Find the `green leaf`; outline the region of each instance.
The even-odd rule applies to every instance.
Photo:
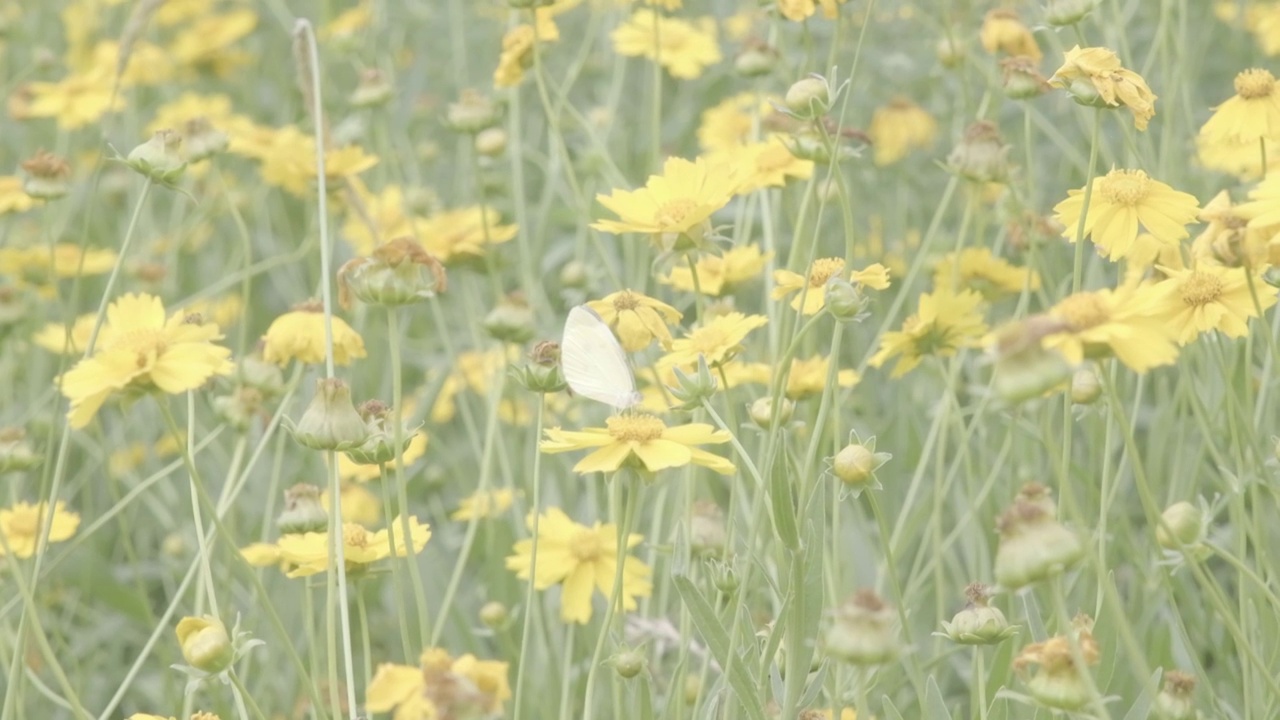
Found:
[[[763,701],[759,694],[759,690],[739,657],[730,655],[730,641],[729,636],[716,617],[714,610],[698,592],[691,580],[687,576],[679,575],[673,578],[677,591],[688,609],[694,625],[725,672],[730,684],[747,717],[753,720],[766,720],[763,711]]]

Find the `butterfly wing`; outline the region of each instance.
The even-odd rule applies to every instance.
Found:
[[[612,406],[619,410],[631,407],[639,401],[634,378],[623,349],[610,328],[596,312],[583,304],[571,309],[565,324],[561,347],[561,365],[566,382],[575,393]]]

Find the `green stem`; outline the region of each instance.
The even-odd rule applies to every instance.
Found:
[[[405,563],[408,569],[417,613],[420,640],[425,644],[428,640],[426,633],[429,626],[428,611],[424,587],[413,547],[410,522],[406,480],[403,465],[404,430],[403,425],[403,379],[398,308],[387,307],[388,342],[392,379],[393,441],[396,452],[394,463],[395,482],[399,506],[399,516],[403,538]],[[393,522],[393,517],[388,517],[387,522]]]
[[[539,392],[535,419],[534,456],[532,463],[532,485],[531,531],[534,539],[531,548],[529,578],[525,596],[525,606],[522,624],[520,649],[516,672],[516,680],[514,694],[514,720],[520,720],[523,710],[524,683],[534,619],[536,592],[535,583],[539,543],[537,539],[540,525],[541,499],[541,453],[539,446],[543,432],[545,408],[545,396]],[[565,648],[566,654],[571,649]]]
[[[615,515],[620,512],[622,519],[616,546],[615,569],[612,589],[586,678],[583,720],[591,720],[596,715],[593,703],[596,675],[602,664],[603,651],[615,616],[621,611],[624,570],[628,552],[628,540],[634,523],[640,490],[639,481],[627,472],[615,474],[612,480],[611,491]],[[631,481],[628,488],[623,486],[624,478]]]

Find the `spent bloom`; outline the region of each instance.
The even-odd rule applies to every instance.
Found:
[[[1194,196],[1178,191],[1138,170],[1118,169],[1092,181],[1093,187],[1087,214],[1084,219],[1084,237],[1089,237],[1105,257],[1115,260],[1127,257],[1140,233],[1144,230],[1157,240],[1172,245],[1189,236],[1186,226],[1197,219],[1198,203]],[[1054,208],[1056,220],[1064,227],[1063,236],[1075,242],[1087,188],[1068,190],[1068,197]]]
[[[1063,64],[1048,81],[1050,85],[1068,90],[1076,100],[1082,104],[1113,108],[1126,107],[1133,113],[1135,128],[1144,131],[1155,112],[1154,104],[1157,98],[1140,75],[1130,70],[1123,68],[1117,55],[1109,49],[1100,47],[1082,48],[1077,45],[1066,53]]]
[[[618,556],[619,528],[614,524],[581,525],[572,521],[561,509],[551,507],[538,520],[535,538],[518,541],[506,561],[507,568],[515,572],[520,579],[532,581],[536,589],[543,590],[557,584],[562,585],[560,618],[567,623],[588,624],[592,615],[592,598],[596,588],[608,599],[612,595],[618,562],[622,561],[621,606],[624,611],[635,610],[637,597],[646,597],[650,595],[652,568],[630,555]],[[635,548],[644,539],[641,535],[631,534],[625,540],[626,549]],[[537,554],[536,576],[532,576],[535,545]],[[531,530],[535,527],[532,514],[526,521]]]
[[[1077,535],[1060,523],[1056,517],[1057,510],[1049,489],[1037,483],[1028,483],[1020,491],[1014,502],[996,521],[1000,539],[994,564],[995,579],[1005,588],[1015,590],[1060,573],[1080,559],[1083,553],[1083,546]]]
[[[641,351],[656,339],[662,348],[669,348],[673,340],[667,325],[679,322],[682,315],[677,309],[650,297],[628,289],[611,294],[600,300],[587,303],[615,332],[623,348],[629,352]]]
[[[629,57],[645,57],[658,63],[675,78],[687,80],[699,78],[708,66],[718,63],[722,58],[716,36],[715,22],[710,16],[687,20],[662,16],[646,7],[637,10],[610,35],[618,55]]]
[[[164,307],[160,299],[151,295],[128,294],[115,301],[109,308],[93,354],[81,360],[62,377],[59,389],[71,401],[68,417],[70,427],[81,428],[87,425],[110,395],[126,390],[159,390],[166,393],[175,394],[198,388],[213,376],[230,374],[235,368],[229,360],[231,350],[214,344],[221,336],[217,325],[201,323],[198,317],[178,313],[166,320]]]
[[[1054,636],[1043,642],[1034,643],[1024,647],[1014,660],[1013,669],[1026,682],[1029,693],[1038,701],[1048,707],[1069,711],[1078,710],[1095,698],[1090,684],[1083,675],[1089,670],[1079,665],[1080,660],[1087,666],[1097,664],[1100,659],[1100,647],[1092,634],[1093,620],[1081,614],[1074,619],[1068,634]],[[1029,668],[1036,667],[1035,673],[1030,675]]]
[[[0,509],[0,532],[5,542],[0,547],[0,557],[9,554],[17,558],[31,558],[36,552],[42,531],[42,523],[50,522],[48,543],[65,541],[74,535],[80,524],[80,517],[78,513],[67,510],[63,501],[57,501],[54,506],[52,517],[48,517],[48,502],[36,503],[17,502],[7,508]]]
[[[545,431],[546,437],[539,446],[543,453],[557,453],[588,449],[593,450],[573,467],[574,471],[583,474],[594,472],[615,472],[625,465],[651,472],[693,464],[709,468],[721,474],[732,474],[735,466],[727,459],[700,449],[698,445],[726,443],[731,437],[728,432],[703,423],[694,423],[669,427],[658,417],[646,414],[621,414],[607,418],[605,428],[589,428],[579,431],[550,428]]]

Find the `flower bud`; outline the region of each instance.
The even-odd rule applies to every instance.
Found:
[[[540,341],[534,345],[529,356],[531,362],[511,369],[511,374],[516,381],[531,392],[542,394],[554,394],[562,391],[567,387],[560,365],[560,345],[552,341]]]
[[[712,397],[718,388],[718,381],[711,371],[704,355],[699,355],[696,369],[689,374],[677,367],[673,368],[677,382],[677,386],[670,389],[672,396],[681,402],[680,408],[690,410],[701,406],[703,401]]]
[[[870,301],[862,292],[859,287],[843,278],[834,277],[827,282],[824,292],[824,307],[835,319],[841,322],[854,322],[867,318]]]
[[[757,77],[769,74],[777,65],[780,55],[777,49],[758,39],[750,39],[745,44],[743,50],[734,58],[734,69],[740,75],[746,77]]]
[[[627,679],[632,679],[647,669],[647,659],[642,651],[631,649],[625,649],[612,656],[608,661],[620,677]]]
[[[184,557],[188,552],[187,542],[184,536],[178,532],[173,532],[166,535],[163,539],[161,545],[161,551],[164,556],[171,558],[178,559]]]
[[[1074,25],[1084,18],[1099,4],[1099,0],[1048,0],[1045,10],[1045,19],[1050,25],[1059,26]]]
[[[772,398],[767,396],[758,398],[749,406],[748,413],[752,421],[759,427],[763,429],[769,429],[774,421],[774,407]],[[779,424],[783,425],[790,421],[796,404],[788,398],[780,398],[779,409],[780,416],[777,420]]]
[[[1003,86],[1006,95],[1012,99],[1019,100],[1034,98],[1050,90],[1047,80],[1039,72],[1034,61],[1030,58],[1025,56],[1016,56],[1001,60],[1000,65],[1002,70]]]
[[[896,657],[900,649],[900,641],[894,627],[895,611],[872,590],[865,588],[835,609],[833,620],[823,635],[823,645],[827,656],[855,665],[878,665],[889,661]]]
[[[835,455],[831,461],[833,474],[848,486],[861,488],[876,483],[876,471],[893,457],[890,453],[875,452],[875,437],[868,439],[866,446],[859,442],[851,442]]]
[[[498,303],[484,319],[483,326],[490,336],[498,340],[515,344],[521,344],[531,339],[535,333],[536,323],[532,309],[522,293],[514,292],[509,294]]]
[[[721,557],[726,549],[727,538],[723,514],[720,508],[715,502],[708,500],[700,500],[694,503],[690,526],[690,549],[695,556],[706,557]]]
[[[1177,551],[1183,548],[1191,548],[1203,542],[1205,526],[1203,512],[1195,505],[1184,500],[1171,505],[1165,509],[1156,528],[1156,538],[1159,545],[1166,550]]]
[[[1083,368],[1076,371],[1072,377],[1071,382],[1070,394],[1073,403],[1085,405],[1092,404],[1101,396],[1101,383],[1096,371],[1090,368]]]
[[[508,136],[506,129],[498,127],[491,127],[480,131],[474,137],[474,148],[477,153],[486,157],[497,157],[503,154],[507,148]]]
[[[229,666],[234,656],[234,648],[226,627],[219,619],[209,615],[198,617],[185,617],[177,624],[176,633],[184,660],[192,667],[211,674],[220,672]]]
[[[458,101],[448,105],[446,116],[446,123],[456,131],[473,134],[492,126],[498,121],[500,114],[499,108],[490,97],[474,90],[466,89],[462,93]]]
[[[365,108],[379,106],[384,104],[393,96],[393,88],[389,80],[384,73],[375,68],[368,68],[361,73],[358,83],[349,100],[354,107]]]
[[[1121,106],[1110,103],[1098,90],[1088,78],[1074,76],[1064,88],[1076,103],[1084,106],[1105,109],[1112,109]]]
[[[824,115],[829,108],[832,100],[830,88],[826,79],[821,76],[814,74],[800,80],[792,84],[785,94],[784,105],[797,117],[803,119],[813,119]]]
[[[69,192],[70,167],[64,159],[40,149],[33,157],[20,163],[25,175],[23,185],[23,191],[32,198],[47,200],[61,198]]]
[[[1020,492],[1013,505],[1002,514],[996,523],[1000,538],[994,568],[996,580],[1006,589],[1017,589],[1059,573],[1080,559],[1083,553],[1083,546],[1076,535],[1055,519],[1056,509],[1048,488],[1037,483],[1028,483]]]
[[[739,589],[741,583],[741,579],[732,562],[713,560],[710,563],[712,584],[720,592],[726,595],[731,595]]]
[[[196,117],[186,122],[182,128],[183,144],[185,157],[188,162],[197,162],[226,151],[229,145],[229,138],[226,133],[213,126],[206,117]]]
[[[368,438],[368,431],[365,423],[353,405],[349,386],[338,378],[317,379],[315,396],[297,424],[289,423],[291,431],[296,441],[309,448],[323,450],[348,450],[361,446]]]
[[[590,278],[586,265],[578,261],[570,261],[563,266],[559,274],[559,281],[563,287],[575,289],[583,289],[588,286]]]
[[[402,237],[393,240],[377,248],[367,257],[352,258],[340,268],[337,275],[340,303],[345,309],[350,309],[352,296],[368,304],[398,306],[419,302],[447,289],[447,277],[444,267],[438,260],[410,238]]]
[[[320,488],[301,482],[284,491],[285,505],[275,523],[282,533],[289,534],[323,531],[328,524],[329,516],[323,505]]]
[[[491,601],[484,604],[479,611],[479,617],[482,623],[487,627],[495,630],[505,626],[509,618],[509,613],[507,608],[503,603],[495,601]]]
[[[408,428],[404,426],[403,419],[392,413],[391,408],[376,399],[362,403],[358,411],[366,426],[367,438],[360,446],[346,451],[347,457],[354,463],[364,465],[377,465],[394,461],[406,450],[417,433],[418,428]],[[399,433],[401,445],[398,451],[395,444],[396,430],[395,423],[400,423]]]
[[[935,54],[940,64],[949,69],[953,69],[962,65],[965,58],[965,49],[963,44],[956,36],[941,37],[935,46]]]
[[[41,456],[37,455],[26,439],[26,432],[21,428],[8,427],[0,429],[0,474],[9,472],[29,470],[39,465],[42,460]]]
[[[956,614],[950,623],[942,622],[944,634],[957,643],[977,645],[997,644],[1017,633],[1016,628],[1011,627],[1001,610],[988,604],[988,589],[980,583],[972,583],[966,588],[965,593],[968,600],[966,607]]]
[[[1165,673],[1162,688],[1156,697],[1154,707],[1154,717],[1158,720],[1197,720],[1198,716],[1192,697],[1196,681],[1193,675],[1174,670]]]
[[[685,703],[691,706],[696,704],[701,694],[702,686],[702,682],[700,676],[695,673],[690,673],[685,676],[682,688],[682,697]]]
[[[156,183],[168,186],[173,185],[181,176],[187,164],[181,153],[182,136],[172,130],[159,130],[146,142],[137,146],[130,152],[125,160],[126,165]]]
[[[1008,155],[1011,147],[1004,144],[995,124],[985,120],[974,123],[967,128],[961,141],[948,156],[946,164],[951,171],[966,179],[980,183],[1003,182],[1008,179],[1009,171]]]
[[[263,395],[261,391],[252,387],[242,386],[234,389],[231,393],[214,398],[213,403],[215,412],[221,419],[238,432],[245,432],[250,428],[254,419],[261,413],[263,404]]]

